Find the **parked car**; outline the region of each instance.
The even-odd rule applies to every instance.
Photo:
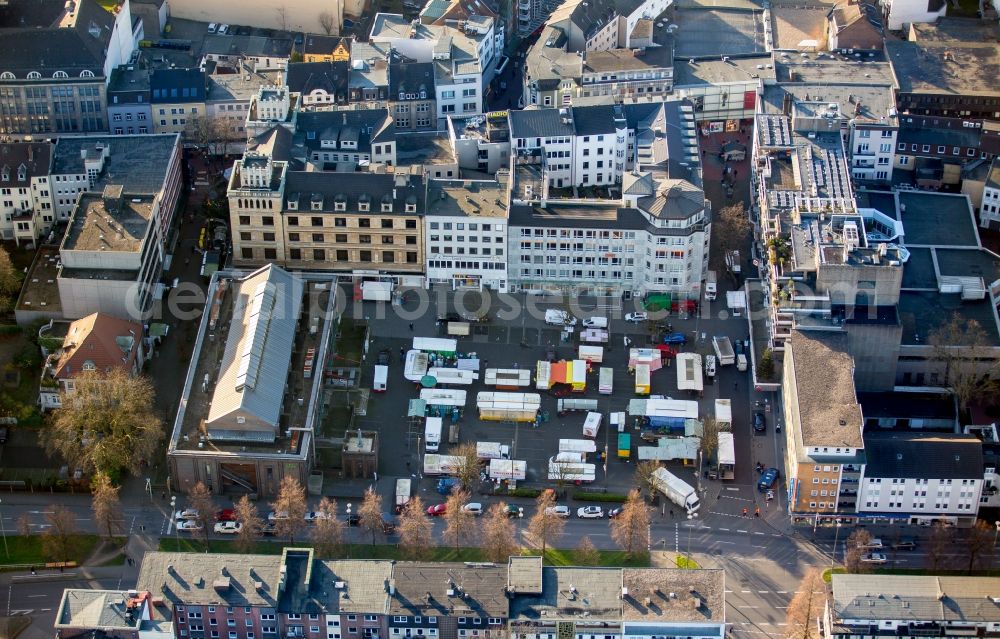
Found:
[[[861,563],[882,564],[887,563],[887,558],[884,553],[876,552],[871,553],[867,553],[862,555],[860,559]]]
[[[617,507],[608,511],[608,519],[617,519],[621,514],[623,510],[621,507]]]
[[[635,323],[646,321],[648,320],[648,314],[644,312],[632,312],[625,315],[625,321]]]
[[[669,333],[664,336],[663,341],[664,344],[686,344],[686,337],[685,333],[681,332],[675,332],[673,333]]]
[[[218,534],[239,534],[242,529],[242,523],[235,521],[220,521],[214,525],[214,532]]]
[[[4,426],[5,427],[0,427],[0,444],[5,444],[7,439],[8,433],[8,428]]]
[[[545,510],[546,514],[552,514],[562,518],[569,518],[571,513],[569,508],[564,505],[559,505],[555,506],[549,507]]]
[[[508,518],[520,517],[523,513],[523,508],[513,504],[507,504],[507,514]]]
[[[194,520],[199,518],[199,510],[192,508],[185,509],[176,511],[174,518],[178,520]]]
[[[289,513],[286,511],[272,511],[268,513],[267,518],[268,521],[286,520],[289,519]]]
[[[577,510],[577,518],[604,518],[604,513],[603,508],[599,506],[585,506],[587,507],[582,507]]]
[[[754,411],[752,414],[752,423],[754,432],[762,433],[766,431],[766,422],[765,417],[763,412],[759,411]]]
[[[478,502],[466,503],[462,508],[463,511],[471,514],[477,516],[481,515],[483,511],[483,507],[481,503]]]
[[[587,328],[608,328],[608,318],[600,316],[593,316],[583,319],[582,325]]]
[[[437,504],[428,507],[426,511],[427,515],[432,516],[440,516],[446,514],[447,509],[446,504]]]
[[[905,550],[907,551],[916,549],[916,542],[907,540],[903,541],[896,542],[892,544],[892,548],[896,550]]]
[[[207,30],[209,34],[213,34],[217,32],[218,28],[217,24],[213,22],[208,25]]]
[[[203,529],[201,522],[194,520],[181,520],[176,523],[176,527],[178,531],[194,532],[199,531]]]
[[[314,523],[318,520],[327,518],[327,515],[325,513],[318,511],[308,511],[304,517],[306,522],[310,523]]]
[[[234,509],[224,509],[217,511],[214,518],[217,522],[236,521],[236,515]]]
[[[391,351],[388,349],[381,349],[378,354],[376,361],[376,365],[383,366],[388,366],[391,362]]]
[[[867,542],[861,545],[860,547],[865,549],[874,550],[880,550],[884,548],[883,541],[879,538],[872,538]]]
[[[275,524],[271,522],[264,522],[261,527],[261,531],[262,535],[267,536],[273,536],[277,533],[277,528]]]
[[[779,472],[777,468],[769,468],[762,473],[758,482],[758,490],[762,492],[769,490],[774,486],[779,476]]]
[[[452,478],[443,478],[438,480],[436,490],[440,495],[446,496],[461,485],[458,479]]]
[[[224,35],[228,33],[229,29],[229,25],[227,24],[222,24],[218,29],[217,33],[221,35]]]

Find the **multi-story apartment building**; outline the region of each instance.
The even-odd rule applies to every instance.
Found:
[[[295,132],[297,119],[300,112],[298,105],[301,96],[294,94],[285,86],[274,86],[268,87],[262,86],[251,99],[247,113],[245,127],[247,138],[251,139],[266,133],[275,127],[282,127],[291,133]]]
[[[1000,64],[1000,53],[990,40],[997,37],[995,24],[970,27],[967,21],[951,21],[943,18],[938,25],[922,25],[910,29],[909,40],[888,40],[885,46],[898,84],[897,95],[897,106],[901,114],[941,116],[974,120],[1000,120],[1000,90],[992,79],[985,77],[980,71]],[[890,22],[889,29],[897,28]]]
[[[349,61],[335,61],[297,62],[289,64],[285,72],[284,85],[290,92],[299,94],[301,109],[327,109],[333,106],[346,104],[349,98],[348,85],[349,85],[350,67]]]
[[[977,518],[984,485],[983,444],[977,436],[937,433],[891,432],[866,432],[864,437],[865,463],[859,486],[856,505],[859,517],[899,521],[925,525],[940,521],[963,526],[973,525]]]
[[[895,163],[896,170],[905,171],[911,185],[924,189],[937,190],[943,187],[956,187],[965,180],[964,169],[995,158],[997,149],[991,144],[990,128],[997,126],[997,122],[938,116],[903,115],[898,136]]]
[[[391,51],[391,45],[384,43],[355,42],[351,50],[349,85],[349,99],[352,103],[371,102],[381,102],[387,100],[388,94],[388,63]]]
[[[782,387],[785,430],[785,476],[788,489],[788,509],[793,522],[813,525],[855,515],[860,476],[864,462],[863,419],[855,391],[853,359],[847,351],[847,335],[821,331],[804,331],[794,330],[786,344],[784,355],[784,382]]]
[[[207,61],[231,65],[245,65],[256,71],[280,70],[286,67],[291,57],[293,44],[290,37],[270,37],[243,35],[230,34],[209,34],[205,36],[201,51],[203,67]]]
[[[824,639],[878,639],[903,636],[976,636],[990,634],[1000,621],[995,596],[1000,580],[994,577],[970,577],[935,575],[891,575],[833,574],[831,581],[831,589],[822,615],[818,621]]]
[[[725,633],[725,578],[722,570],[634,569],[573,567],[542,567],[541,557],[512,557],[508,564],[410,562],[370,560],[318,560],[310,548],[286,548],[281,555],[238,555],[149,552],[144,556],[136,591],[128,600],[156,602],[148,608],[135,607],[134,632],[158,630],[187,637],[218,631],[240,639],[274,636],[324,639],[421,637],[427,639],[501,639],[515,634],[530,639],[541,639],[558,631],[570,639],[586,639],[593,634],[618,639],[629,637],[686,636],[695,639],[721,639]],[[72,626],[76,590],[66,590],[61,603],[58,628],[80,629],[84,615]],[[581,599],[588,608],[582,615]]]
[[[13,11],[9,14],[18,18],[16,24],[0,24],[4,31],[4,59],[0,67],[0,133],[8,136],[58,133],[103,132],[108,128],[106,86],[113,69],[129,60],[138,39],[133,32],[128,0],[119,5],[114,16],[93,0],[81,0],[70,4],[49,3],[32,11]]]
[[[979,216],[980,226],[994,229],[1000,226],[1000,160],[994,158],[993,160],[983,187],[982,200]]]
[[[438,123],[435,84],[435,64],[428,62],[403,62],[393,58],[389,63],[388,74],[389,88],[387,101],[389,110],[393,117],[397,130],[408,130],[436,128]]]
[[[492,77],[498,55],[495,38],[495,21],[488,17],[474,16],[454,26],[427,25],[409,22],[400,15],[380,13],[374,17],[370,40],[374,45],[388,45],[401,56],[414,62],[433,64],[435,97],[437,108],[437,118],[441,120],[452,115],[475,115],[483,113],[483,102],[487,87]]]
[[[327,36],[307,33],[301,45],[297,45],[296,48],[301,48],[303,62],[349,62],[352,54],[352,48],[355,42],[353,37]]]
[[[156,69],[151,72],[150,81],[154,131],[158,133],[173,133],[190,134],[199,118],[204,118],[206,114],[205,104],[208,84],[206,73],[200,69]]]
[[[424,235],[426,239],[426,272],[428,285],[446,284],[454,288],[490,289],[501,292],[507,291],[507,230],[508,188],[504,177],[503,181],[461,180],[429,180]]]
[[[270,264],[253,272],[215,276],[210,284],[205,307],[184,384],[167,451],[172,489],[186,493],[200,481],[215,494],[275,496],[283,477],[290,476],[305,485],[314,455],[313,428],[319,406],[318,397],[324,376],[310,373],[324,369],[332,326],[331,278],[309,280]]]
[[[459,168],[480,171],[494,176],[498,170],[509,168],[510,154],[510,143],[508,111],[498,111],[466,119],[454,117],[448,119],[448,127],[449,141],[454,151]]]
[[[385,108],[330,111],[307,111],[299,113],[296,124],[298,135],[306,152],[306,159],[321,167],[349,167],[353,170],[367,164],[382,164],[395,165],[397,156],[396,131],[396,119]]]
[[[361,173],[290,171],[286,162],[255,152],[249,152],[235,165],[228,192],[233,234],[234,262],[238,265],[280,264],[295,268],[313,270],[364,271],[376,270],[394,274],[420,274],[424,269],[422,227],[426,193],[422,176],[400,171],[396,173]]]
[[[107,90],[108,131],[114,135],[130,135],[151,133],[153,129],[150,95],[149,70],[138,65],[123,65],[113,70]]]
[[[14,240],[19,246],[22,242],[30,245],[51,231],[55,218],[50,180],[53,162],[53,144],[46,142],[12,142],[0,145],[0,236],[5,240]]]

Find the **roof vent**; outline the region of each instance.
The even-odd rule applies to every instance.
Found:
[[[846,426],[847,424],[846,420],[845,419],[841,419],[840,418],[839,423],[842,426]]]

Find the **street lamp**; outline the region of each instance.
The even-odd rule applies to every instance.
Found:
[[[177,527],[177,522],[174,518],[175,511],[176,505],[176,496],[171,496],[170,501],[170,510],[169,514],[175,534],[175,551],[180,551],[179,544],[179,533]]]
[[[2,533],[5,551],[6,556],[9,560],[9,552],[8,545],[6,537],[5,528],[3,524],[2,514],[0,514],[0,533]],[[0,500],[0,504],[2,504],[2,500]]]
[[[836,555],[837,547],[839,540],[839,531],[842,525],[840,521],[836,521],[836,525],[835,542],[833,546],[833,552],[831,558],[831,569],[833,568],[836,560]]]

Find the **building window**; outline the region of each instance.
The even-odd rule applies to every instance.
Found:
[[[324,249],[313,249],[313,260],[318,261],[323,261],[325,258],[325,253]]]

